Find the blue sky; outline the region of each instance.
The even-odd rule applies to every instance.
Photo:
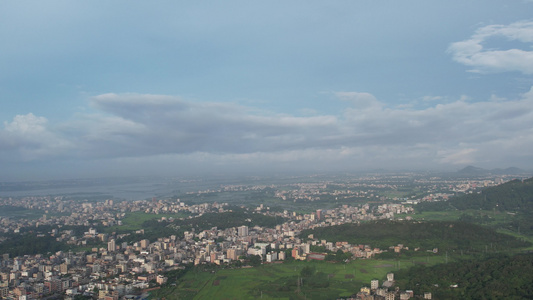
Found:
[[[0,180],[133,175],[182,175],[214,172],[337,171],[357,171],[373,169],[455,170],[468,165],[490,168],[515,166],[533,170],[533,1],[520,0],[490,1],[349,1],[226,1],[222,2],[140,1],[0,1],[0,121]]]

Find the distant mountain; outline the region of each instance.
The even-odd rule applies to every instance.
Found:
[[[489,171],[485,169],[472,166],[468,166],[456,172],[461,174],[478,175],[485,174],[489,173]]]
[[[516,167],[508,167],[510,168],[502,169],[493,169],[491,172],[494,174],[525,174],[529,172]]]
[[[527,174],[528,172],[519,168],[515,167],[511,167],[504,169],[500,169],[500,168],[489,170],[477,167],[472,166],[468,166],[458,171],[457,170],[457,174],[464,175],[491,175],[489,174],[496,175],[504,175],[523,174]]]

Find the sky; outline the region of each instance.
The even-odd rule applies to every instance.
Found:
[[[468,165],[491,169],[513,166],[533,171],[533,0],[367,1],[81,1],[16,1],[0,1],[0,181],[141,175],[197,175],[215,173],[322,172],[354,172],[377,169],[396,170],[458,170]]]

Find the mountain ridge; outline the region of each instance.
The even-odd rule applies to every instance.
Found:
[[[469,165],[457,171],[456,173],[463,175],[487,175],[491,174],[496,175],[502,175],[523,174],[527,174],[528,172],[524,170],[517,167],[510,167],[503,169],[499,168],[491,169],[486,169]]]

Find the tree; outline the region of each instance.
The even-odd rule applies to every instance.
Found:
[[[257,255],[252,255],[249,257],[249,261],[250,265],[256,267],[254,266],[259,266],[261,263],[261,256]]]

